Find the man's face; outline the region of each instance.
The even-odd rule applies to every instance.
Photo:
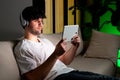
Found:
[[[43,29],[43,19],[41,18],[37,18],[39,19],[32,20],[30,21],[29,26],[29,30],[32,34],[37,35],[41,34]]]

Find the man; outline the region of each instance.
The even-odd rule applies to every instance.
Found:
[[[38,38],[38,34],[39,36],[42,32],[43,28],[43,20],[45,17],[44,13],[36,8],[35,8],[31,6],[26,8],[25,8],[22,13],[22,15],[24,19],[26,24],[24,25],[25,33],[24,39],[19,42],[15,48],[15,53],[16,59],[18,63],[21,73],[22,79],[25,80],[63,80],[81,80],[79,79],[86,80],[99,80],[106,78],[110,80],[112,78],[110,77],[109,77],[93,73],[89,72],[81,72],[68,67],[66,65],[70,64],[74,58],[75,54],[80,42],[80,37],[77,35],[75,35],[71,40],[72,47],[67,51],[66,48],[66,44],[65,39],[60,40],[56,47],[48,40],[44,38]],[[118,80],[117,77],[116,80]]]

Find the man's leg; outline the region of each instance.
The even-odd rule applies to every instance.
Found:
[[[120,79],[115,77],[103,75],[90,72],[78,71],[72,71],[72,72],[60,75],[56,78],[54,79],[57,80],[120,80]]]

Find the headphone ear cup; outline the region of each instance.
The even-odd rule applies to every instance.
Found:
[[[20,14],[20,21],[21,25],[25,30],[25,27],[29,25],[29,22],[24,19],[23,18],[22,14]]]
[[[26,26],[30,25],[29,24],[29,21],[26,21]]]

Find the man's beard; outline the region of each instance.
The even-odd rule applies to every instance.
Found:
[[[44,30],[39,31],[31,30],[31,33],[35,35],[40,35],[43,31]]]

